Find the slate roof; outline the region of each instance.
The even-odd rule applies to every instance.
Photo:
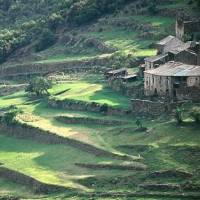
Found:
[[[127,72],[127,69],[125,68],[120,68],[122,69],[112,70],[106,73],[112,75],[114,74],[117,74],[123,72]]]
[[[162,55],[153,56],[145,58],[144,60],[148,62],[155,62],[160,60],[168,56],[168,54],[160,54]]]
[[[179,48],[181,49],[177,48],[179,49],[175,49],[168,52],[176,55],[180,53],[180,52],[184,52],[185,51],[191,54],[197,55],[195,52],[191,50],[186,48],[187,49]]]
[[[174,39],[175,39],[175,37],[171,35],[168,36],[157,43],[157,44],[161,45],[165,45]]]
[[[164,46],[163,53],[167,53],[175,49],[185,49],[185,43],[180,40],[179,39],[175,37],[170,35],[159,42],[158,41],[157,45],[161,45]]]
[[[122,79],[126,80],[138,77],[138,75],[136,74],[132,74],[122,77]]]
[[[157,68],[152,70],[148,70],[143,73],[150,74],[158,76],[163,76],[180,77],[198,77],[196,76],[200,77],[200,66],[192,65],[185,64],[176,62],[169,62]]]

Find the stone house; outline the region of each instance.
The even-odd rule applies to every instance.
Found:
[[[170,60],[169,59],[169,58],[168,54],[163,54],[155,56],[145,58],[144,60],[145,62],[145,70],[148,70],[156,68],[160,65],[165,63]]]
[[[145,70],[148,70],[156,68],[160,66],[158,65],[164,64],[169,61],[173,61],[180,62],[187,64],[196,65],[200,65],[200,45],[198,42],[190,41],[186,43],[184,43],[178,39],[173,36],[167,36],[169,37],[165,38],[159,42],[158,42],[156,46],[157,46],[158,55],[150,57],[144,58],[145,64],[140,66],[140,71],[142,75]],[[162,53],[166,52],[165,53],[165,54]],[[161,53],[163,54],[158,54]]]
[[[191,37],[188,39],[195,40],[200,31],[200,20],[196,20],[192,21],[193,20],[187,21],[183,20],[185,19],[180,18],[176,20],[176,37],[182,40],[183,39],[185,38],[183,37]]]
[[[158,55],[161,54],[165,54],[172,50],[182,47],[186,44],[185,43],[181,41],[181,40],[174,36],[169,35],[169,36],[163,39],[157,43],[156,44],[157,51]]]
[[[185,64],[177,62],[173,62],[171,61],[155,69],[145,71],[144,74],[144,87],[145,95],[148,96],[153,96],[162,97],[166,99],[173,100],[183,100],[192,99],[192,97],[198,92],[200,95],[200,66],[192,65]],[[186,89],[190,93],[185,93]],[[200,96],[196,95],[200,100]]]
[[[180,50],[173,50],[168,53],[169,57],[170,62],[171,61],[180,62],[191,65],[200,65],[199,60],[200,62],[199,57],[199,55],[192,51],[188,49],[182,49]]]

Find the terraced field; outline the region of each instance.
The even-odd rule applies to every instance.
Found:
[[[18,200],[25,199],[40,199],[53,200],[57,199],[82,200],[94,199],[99,200],[134,200],[167,200],[171,199],[178,200],[186,199],[187,200],[200,199],[200,147],[199,124],[194,123],[192,119],[186,117],[188,122],[178,127],[173,115],[168,117],[164,114],[157,119],[140,117],[144,129],[137,128],[136,122],[138,116],[131,112],[131,102],[129,98],[111,89],[104,78],[103,73],[111,68],[127,67],[132,72],[138,71],[138,65],[144,57],[156,55],[155,42],[170,34],[174,34],[175,19],[174,14],[177,10],[183,9],[186,14],[196,14],[196,9],[188,9],[188,0],[163,1],[158,5],[159,13],[155,16],[148,13],[147,8],[135,9],[135,1],[126,5],[115,13],[104,15],[93,23],[78,27],[62,27],[55,33],[57,41],[54,45],[40,52],[36,52],[32,49],[34,44],[16,51],[0,68],[0,78],[12,77],[12,80],[0,80],[0,90],[7,85],[13,87],[8,93],[0,95],[0,116],[10,107],[17,106],[21,112],[16,116],[17,122],[11,125],[0,122],[0,199]],[[48,75],[53,81],[53,87],[49,90],[50,96],[39,99],[31,97],[24,89],[32,75]],[[142,79],[132,84],[142,83]]]
[[[0,97],[0,106],[2,110],[11,104],[16,105],[24,112],[18,115],[18,123],[12,127],[1,125],[0,138],[0,178],[1,183],[0,190],[2,195],[11,195],[25,197],[54,199],[63,197],[71,199],[86,199],[90,196],[95,196],[95,199],[126,199],[134,197],[141,199],[146,197],[154,199],[167,199],[170,195],[173,199],[192,198],[199,199],[199,175],[198,171],[200,142],[198,127],[190,126],[182,127],[177,129],[176,124],[173,120],[162,119],[152,120],[142,119],[143,126],[147,127],[147,131],[138,131],[135,124],[136,118],[132,116],[105,115],[101,113],[54,108],[50,108],[46,100],[32,100],[25,92],[21,91],[8,96]],[[98,96],[100,104],[108,103],[111,107],[116,105],[116,96],[118,109],[129,108],[130,104],[127,98],[116,93],[110,89],[103,87],[104,81],[101,77],[93,79],[87,77],[89,81],[84,83],[84,79],[70,80],[55,86],[49,92],[57,98],[81,100],[91,104],[90,96],[95,96],[97,91],[101,94],[106,94],[108,89],[110,96],[102,95]],[[12,176],[6,176],[4,169],[12,171]],[[51,194],[48,194],[48,187],[52,187]]]

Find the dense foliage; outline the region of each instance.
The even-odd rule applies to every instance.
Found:
[[[18,108],[15,106],[11,105],[8,109],[8,110],[1,119],[2,122],[10,126],[11,125],[15,123],[16,121],[16,116],[20,113],[22,113],[22,111]]]
[[[68,19],[70,23],[74,23],[79,25],[85,23],[86,23],[106,13],[109,13],[114,11],[118,9],[126,3],[130,1],[131,0],[100,0],[102,1],[96,0],[80,0],[82,1],[78,1],[72,5],[71,10],[70,8]]]
[[[52,83],[48,79],[41,77],[37,77],[33,79],[32,79],[26,89],[26,92],[30,92],[28,93],[33,94],[37,96],[37,97],[40,96],[48,95],[49,94],[48,89],[52,88]]]
[[[0,0],[0,28],[1,26],[0,35],[0,63],[4,62],[9,55],[14,51],[19,48],[24,46],[39,38],[38,47],[39,50],[44,48],[53,43],[55,37],[49,34],[47,35],[48,41],[45,45],[43,39],[44,37],[44,32],[51,33],[51,29],[53,31],[64,21],[66,11],[68,10],[71,5],[73,1],[67,0],[33,0]],[[49,29],[49,31],[45,30]]]
[[[32,41],[37,40],[37,44],[35,46],[35,50],[39,51],[43,50],[53,44],[54,44],[56,37],[53,35],[58,26],[65,22],[78,25],[88,22],[106,13],[114,11],[124,4],[130,0],[104,0],[100,1],[96,0],[36,0],[0,0],[0,27],[3,27],[0,32],[0,63],[4,62],[9,55],[15,50],[31,43]],[[10,28],[3,28],[8,27],[9,24]]]
[[[55,34],[60,25],[73,25],[81,25],[92,21],[106,14],[114,12],[119,9],[127,3],[135,1],[136,0],[66,0],[0,0],[0,63],[4,62],[8,56],[12,53],[17,49],[36,41],[35,50],[38,51],[43,50],[53,44],[54,44],[56,38],[54,34]],[[153,0],[149,2],[148,9],[150,14],[156,14],[158,10],[157,9],[157,0]],[[200,6],[200,0],[193,0],[192,3],[196,2]],[[48,32],[47,36],[43,35]],[[46,43],[45,38],[47,38],[47,42]]]

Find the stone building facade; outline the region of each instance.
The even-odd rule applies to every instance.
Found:
[[[196,35],[200,32],[200,20],[190,21],[185,21],[184,19],[180,18],[178,20],[177,18],[176,25],[176,37],[180,39],[184,39],[184,37],[191,37],[190,39],[194,40],[196,39]]]
[[[145,58],[144,60],[145,62],[145,70],[148,70],[156,68],[161,64],[163,64],[167,62],[168,60],[169,62],[169,58],[168,54],[162,54],[160,55],[154,56]]]
[[[188,88],[188,90],[191,88],[197,88],[194,91],[200,90],[200,66],[184,64],[182,63],[173,62],[169,62],[165,64],[156,69],[150,70],[144,72],[144,87],[145,95],[148,96],[155,96],[162,97],[166,99],[167,98],[170,100],[187,100],[191,99],[192,95],[188,96],[183,94],[183,87],[184,89]]]
[[[200,65],[199,60],[200,62],[199,57],[200,56],[196,53],[190,50],[186,49],[178,51],[172,51],[168,53],[169,57],[169,60],[177,62],[180,62],[191,65]]]
[[[177,49],[184,46],[184,42],[181,41],[181,40],[174,36],[168,35],[170,36],[168,36],[160,41],[156,43],[156,47],[158,55],[161,54],[165,54],[172,50]]]

